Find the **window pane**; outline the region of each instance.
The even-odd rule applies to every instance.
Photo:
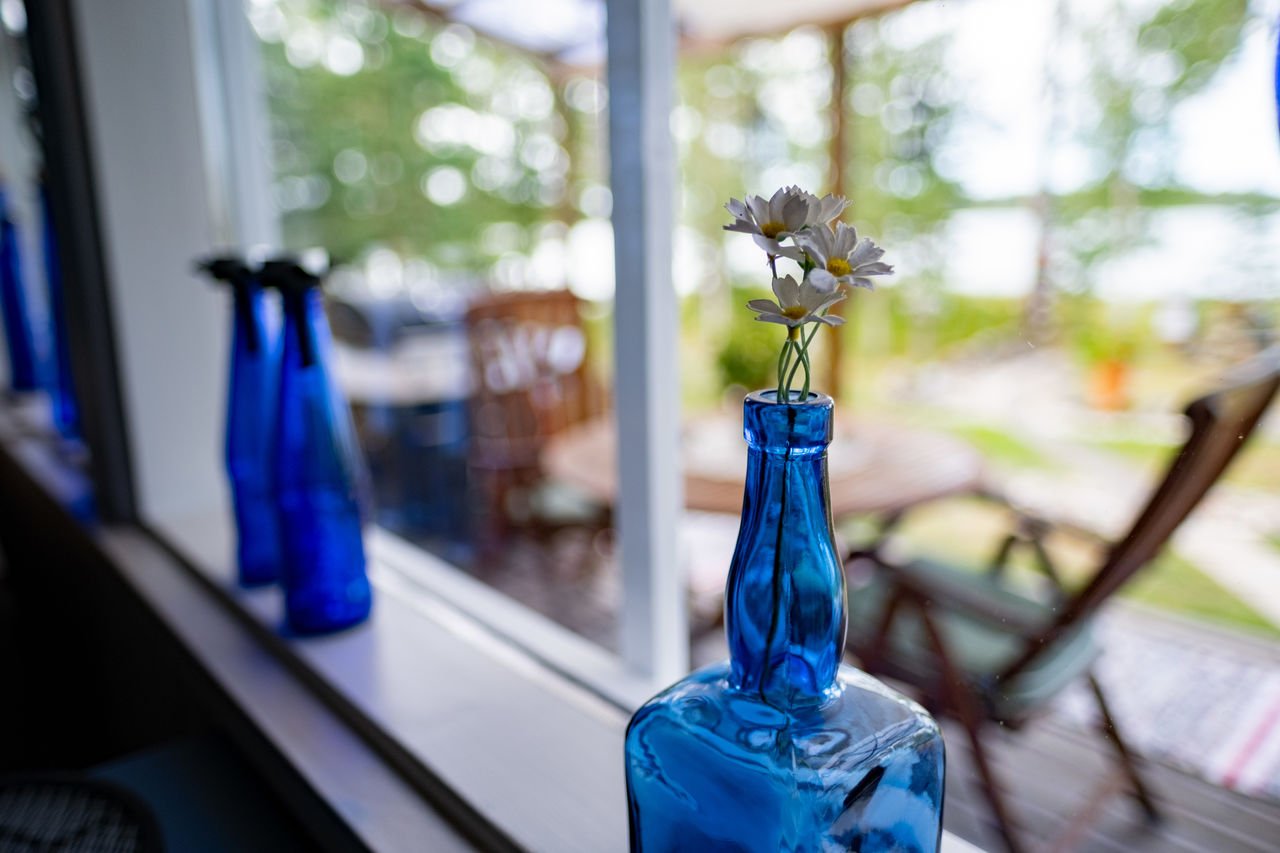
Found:
[[[289,250],[326,249],[336,265],[327,286],[329,318],[338,344],[338,375],[350,399],[373,478],[378,523],[600,644],[614,647],[620,592],[611,529],[612,483],[558,473],[573,466],[574,444],[610,438],[613,264],[610,198],[602,157],[605,93],[594,72],[559,69],[554,76],[536,57],[410,7],[282,1],[246,7],[261,46],[272,130],[273,198]]]

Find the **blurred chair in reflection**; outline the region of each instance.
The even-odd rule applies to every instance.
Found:
[[[570,525],[600,530],[609,524],[610,510],[568,486],[548,480],[539,460],[547,439],[570,427],[604,415],[607,397],[590,370],[587,341],[578,298],[566,290],[493,294],[471,305],[466,320],[474,383],[470,404],[471,438],[468,467],[484,501],[491,538],[500,538],[516,527],[541,535]]]
[[[1017,729],[1077,678],[1087,676],[1098,704],[1102,730],[1114,748],[1130,788],[1148,817],[1157,817],[1155,805],[1115,724],[1092,667],[1099,652],[1091,627],[1100,606],[1153,558],[1218,478],[1258,422],[1280,386],[1280,349],[1271,351],[1237,369],[1227,387],[1196,399],[1184,410],[1191,427],[1187,439],[1124,539],[1106,546],[1099,566],[1082,585],[1067,585],[1051,559],[1044,539],[1054,529],[1079,537],[1086,532],[1018,514],[1014,533],[1003,541],[987,575],[929,561],[896,562],[884,557],[883,546],[850,554],[845,566],[851,582],[848,646],[868,672],[901,681],[917,690],[927,708],[956,718],[964,728],[998,828],[1011,851],[1020,847],[981,735],[987,723]],[[1011,584],[1004,569],[1014,549],[1028,547],[1045,581],[1042,595]]]

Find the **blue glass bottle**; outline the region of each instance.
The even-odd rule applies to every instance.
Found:
[[[7,200],[4,191],[0,189],[0,310],[2,314],[10,368],[10,388],[15,392],[33,391],[39,387],[36,365],[35,345],[21,269],[16,227],[8,215]]]
[[[328,633],[359,623],[369,615],[371,598],[361,534],[362,523],[361,492],[363,465],[347,403],[331,377],[332,343],[319,292],[319,279],[291,261],[269,261],[258,275],[262,284],[281,290],[284,318],[278,415],[275,433],[275,486],[284,553],[284,582],[287,628],[297,634]]]
[[[232,258],[213,258],[199,265],[213,278],[230,285],[233,301],[233,325],[225,443],[225,462],[229,478],[238,535],[238,580],[242,586],[252,587],[279,580],[283,560],[274,489],[274,469],[271,454],[278,396],[279,364],[278,336],[266,313],[262,289],[245,262]]]
[[[749,455],[742,521],[728,581],[725,614],[731,660],[703,668],[654,697],[633,716],[626,736],[626,768],[632,852],[830,853],[834,851],[936,851],[940,842],[944,755],[939,727],[920,707],[866,675],[840,663],[846,626],[843,573],[833,542],[825,454],[831,437],[832,400],[812,393],[807,402],[779,405],[772,390],[748,395],[743,420]]]
[[[80,416],[72,375],[62,275],[57,236],[54,228],[47,189],[42,186],[41,193],[43,216],[43,243],[51,337],[46,355],[47,360],[43,373],[51,400],[52,415],[55,427],[63,438],[73,441],[80,439]]]

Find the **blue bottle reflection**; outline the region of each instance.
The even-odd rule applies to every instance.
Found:
[[[17,230],[9,216],[5,192],[0,188],[0,311],[3,315],[4,329],[10,368],[10,389],[16,392],[34,391],[39,387],[35,347],[28,304],[21,269]]]
[[[229,284],[233,300],[233,326],[226,431],[225,460],[231,487],[238,534],[238,579],[243,586],[255,586],[279,580],[283,558],[276,506],[271,449],[275,424],[280,369],[277,324],[267,315],[263,291],[245,263],[229,257],[204,261],[201,266],[212,278]]]
[[[275,485],[284,552],[284,580],[287,627],[297,634],[314,634],[339,630],[364,620],[370,611],[371,593],[365,571],[360,496],[365,474],[347,403],[329,373],[333,358],[330,332],[321,301],[318,278],[290,260],[266,262],[258,276],[263,285],[281,290],[284,318],[278,417],[275,433]]]
[[[51,333],[47,364],[42,372],[50,394],[53,422],[59,433],[68,440],[78,440],[80,436],[80,416],[72,376],[61,267],[59,258],[57,237],[53,224],[47,189],[42,186],[41,193],[43,216],[43,243]]]
[[[744,405],[749,456],[742,522],[726,592],[726,626],[732,659],[699,670],[652,699],[635,714],[626,733],[626,767],[632,850],[653,853],[731,851],[735,853],[936,852],[940,840],[944,755],[938,726],[920,707],[840,661],[845,631],[844,582],[832,537],[826,471],[826,450],[831,434],[832,400],[814,394],[806,404],[777,405],[772,391],[750,394]]]

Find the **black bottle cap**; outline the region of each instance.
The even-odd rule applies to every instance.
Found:
[[[229,256],[212,256],[200,260],[196,262],[197,269],[206,273],[216,280],[234,284],[246,283],[252,279],[252,272],[248,265],[240,258]]]
[[[232,286],[235,308],[241,326],[245,333],[247,348],[252,353],[257,353],[261,346],[257,327],[253,317],[249,297],[249,286],[253,279],[252,270],[242,259],[230,256],[212,256],[195,262],[197,269],[204,272],[217,281],[228,283]]]
[[[277,288],[287,297],[299,297],[310,289],[321,286],[321,277],[305,268],[296,258],[282,257],[264,261],[257,276],[264,286]]]
[[[321,277],[305,268],[296,258],[286,256],[264,261],[258,272],[258,279],[264,287],[273,287],[282,293],[284,309],[290,325],[297,330],[299,348],[302,366],[311,366],[315,361],[315,351],[305,314],[305,296],[310,290],[320,288]]]

